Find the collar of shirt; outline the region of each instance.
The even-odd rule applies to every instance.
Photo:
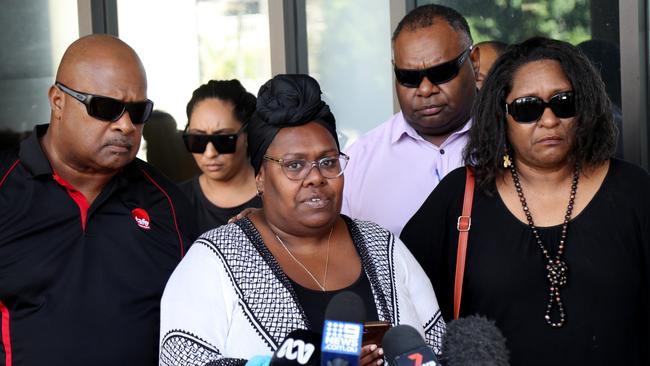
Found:
[[[53,172],[49,162],[40,144],[39,140],[46,132],[50,124],[42,124],[34,127],[32,134],[23,141],[20,146],[19,157],[22,165],[25,166],[34,177],[45,175],[52,176]]]
[[[22,165],[26,167],[33,177],[47,176],[52,177],[54,173],[49,161],[46,156],[40,143],[40,138],[44,136],[50,124],[42,124],[34,127],[32,134],[23,141],[20,146],[19,157]],[[134,161],[128,164],[113,178],[115,181],[115,188],[119,188],[127,186],[130,180],[140,176],[137,158]]]
[[[431,143],[418,134],[416,130],[406,121],[401,111],[395,116],[396,118],[391,131],[391,143],[394,144],[406,138],[409,138],[416,141],[420,141],[431,146],[437,150],[443,148],[458,138],[467,134],[472,124],[471,118],[460,130],[453,132],[439,147]]]

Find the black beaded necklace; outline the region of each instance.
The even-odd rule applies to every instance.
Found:
[[[538,230],[534,224],[533,219],[524,196],[517,171],[513,162],[510,169],[516,190],[522,205],[523,210],[537,243],[541,250],[547,262],[546,267],[550,290],[549,293],[549,300],[544,318],[549,326],[556,328],[562,327],[566,320],[566,316],[560,293],[560,287],[565,286],[567,282],[567,273],[568,269],[567,264],[561,258],[564,250],[567,234],[567,228],[570,221],[577,189],[579,174],[579,166],[576,164],[573,174],[570,197],[563,223],[562,228],[558,251],[555,258],[551,258],[547,249],[542,242]],[[558,306],[559,320],[555,322],[550,318],[554,303]]]

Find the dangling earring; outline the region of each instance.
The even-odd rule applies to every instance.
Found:
[[[260,191],[257,187],[256,190],[256,195],[261,198],[263,194],[263,191]]]
[[[509,168],[512,164],[512,163],[511,159],[508,153],[508,149],[507,146],[504,150],[503,157],[502,156],[503,162],[503,167],[505,168]]]

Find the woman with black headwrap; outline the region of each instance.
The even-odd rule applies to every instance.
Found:
[[[349,158],[340,152],[334,118],[327,105],[321,99],[320,87],[313,78],[303,75],[278,75],[259,89],[257,108],[248,127],[248,149],[255,172],[257,189],[262,196],[263,208],[236,222],[205,233],[194,244],[169,281],[162,300],[160,365],[243,362],[255,355],[271,355],[290,331],[297,329],[306,329],[321,333],[326,305],[335,294],[351,290],[365,301],[367,321],[378,320],[395,324],[408,324],[420,330],[430,347],[438,354],[444,326],[432,287],[421,268],[403,244],[388,231],[372,223],[353,220],[340,214],[344,169]],[[361,365],[381,365],[383,351],[374,344],[362,349]]]

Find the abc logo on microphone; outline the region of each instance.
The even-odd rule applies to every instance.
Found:
[[[293,361],[297,361],[301,365],[306,365],[314,353],[315,349],[315,345],[310,343],[306,343],[301,339],[287,338],[283,343],[276,353],[276,357],[280,359],[284,358],[285,359]]]

